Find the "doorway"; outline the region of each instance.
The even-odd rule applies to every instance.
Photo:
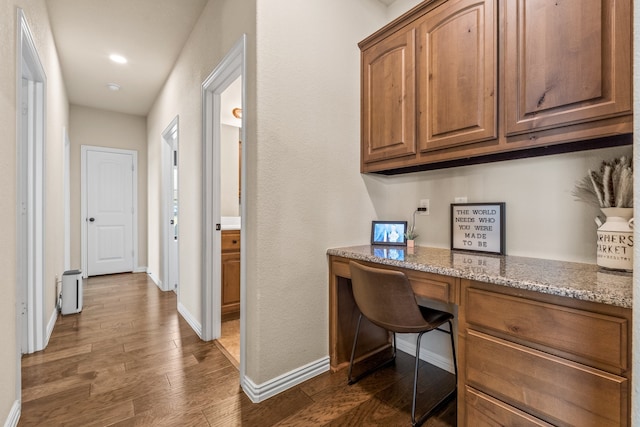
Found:
[[[239,108],[244,112],[245,98],[246,67],[245,62],[246,38],[244,34],[205,81],[203,87],[203,185],[204,191],[202,228],[203,232],[202,289],[202,340],[218,339],[221,335],[221,306],[222,302],[221,289],[222,276],[221,259],[222,254],[221,243],[222,219],[221,210],[221,171],[222,95],[240,77],[240,93]],[[241,386],[245,381],[245,324],[246,314],[244,309],[246,281],[246,234],[243,230],[246,216],[246,167],[238,170],[240,185],[239,195],[240,239],[240,309],[239,328],[240,332],[239,347],[240,362],[239,366]],[[246,114],[242,114],[240,120],[240,139],[245,145],[244,149],[237,152],[240,157],[240,164],[246,164],[246,147],[245,129]]]
[[[137,261],[137,151],[98,147],[82,146],[81,171],[81,185],[82,201],[81,208],[83,221],[82,234],[82,269],[84,277],[133,271]]]
[[[221,252],[221,278],[222,282],[221,331],[218,342],[235,365],[239,367],[240,355],[240,283],[241,277],[240,240],[242,232],[241,227],[241,181],[242,161],[241,157],[242,133],[242,101],[242,75],[235,80],[220,94],[220,176],[221,197],[220,201],[222,237]]]
[[[177,115],[162,134],[163,143],[163,165],[162,169],[163,189],[163,207],[164,211],[163,220],[165,221],[163,243],[163,262],[164,268],[162,289],[166,291],[171,290],[178,294],[179,290],[179,257],[178,226],[179,207],[178,200],[178,154],[179,120]]]

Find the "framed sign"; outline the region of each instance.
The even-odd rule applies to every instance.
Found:
[[[504,232],[505,214],[505,202],[495,203],[473,203],[451,204],[451,249],[493,253],[503,255],[505,251],[505,236]]]
[[[371,245],[406,245],[405,234],[407,227],[407,221],[372,221],[371,240]]]

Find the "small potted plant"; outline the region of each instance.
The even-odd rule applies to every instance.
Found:
[[[407,247],[411,248],[415,246],[415,240],[418,236],[418,235],[414,230],[412,226],[410,229],[409,229],[404,233],[407,245]]]

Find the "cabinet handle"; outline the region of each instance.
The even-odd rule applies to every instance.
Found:
[[[233,245],[234,244],[237,244],[239,242],[236,240],[232,240]]]

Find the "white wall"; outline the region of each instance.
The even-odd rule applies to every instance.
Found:
[[[164,232],[160,219],[162,208],[162,132],[175,117],[179,115],[179,192],[180,214],[179,242],[180,282],[179,304],[199,323],[201,318],[201,302],[202,240],[201,224],[202,202],[202,83],[243,33],[248,33],[248,65],[250,75],[254,74],[255,9],[253,1],[221,0],[210,0],[205,8],[148,116],[147,125],[148,167],[148,230],[149,254],[148,261],[149,271],[164,282],[162,259],[162,237]],[[250,94],[250,103],[256,103]],[[248,81],[250,89],[254,85]]]
[[[387,17],[389,21],[393,20],[409,10],[421,2],[421,0],[395,0],[388,8],[387,13]]]
[[[71,211],[71,268],[76,269],[81,269],[81,228],[82,224],[81,213],[81,146],[86,145],[122,149],[134,150],[138,152],[138,183],[138,265],[133,268],[143,268],[147,266],[147,167],[146,118],[141,116],[119,113],[71,104],[69,111],[69,134],[71,145],[70,161],[71,167],[70,173]]]
[[[240,168],[239,156],[240,128],[233,126],[221,124],[221,151],[220,155],[221,163],[221,216],[240,216],[239,191],[239,186],[240,182],[239,177]]]
[[[631,147],[622,147],[469,166],[389,177],[376,175],[367,175],[363,177],[379,218],[410,221],[420,199],[430,199],[431,214],[427,216],[416,215],[417,245],[450,248],[450,206],[456,196],[467,196],[469,202],[506,202],[506,254],[579,262],[596,263],[596,230],[594,219],[600,210],[575,200],[571,193],[577,181],[587,174],[588,169],[599,168],[601,161],[625,154],[629,157],[632,153]]]
[[[375,218],[375,208],[359,171],[360,59],[357,43],[385,23],[386,8],[376,1],[362,0],[313,0],[302,2],[294,0],[259,0],[258,4],[257,33],[257,142],[255,163],[248,166],[257,175],[249,184],[247,205],[252,207],[247,220],[251,233],[251,265],[247,266],[249,302],[252,308],[247,339],[247,368],[254,380],[260,383],[326,356],[328,352],[328,327],[327,248],[367,242],[371,219]]]
[[[16,153],[16,20],[18,6],[23,9],[47,78],[45,152],[46,159],[45,176],[45,291],[45,322],[55,316],[56,289],[55,276],[62,274],[64,263],[64,242],[63,169],[63,129],[68,123],[68,103],[44,0],[8,0],[0,3],[0,55],[3,59],[0,64],[0,128],[3,132],[1,141],[3,153],[0,160],[0,205],[6,230],[0,250],[0,267],[3,279],[3,296],[0,300],[0,322],[3,326],[0,331],[0,423],[4,423],[10,415],[12,409],[19,398],[16,394],[16,379],[19,375],[16,342],[16,265],[17,261],[16,246],[16,176],[17,172]]]

